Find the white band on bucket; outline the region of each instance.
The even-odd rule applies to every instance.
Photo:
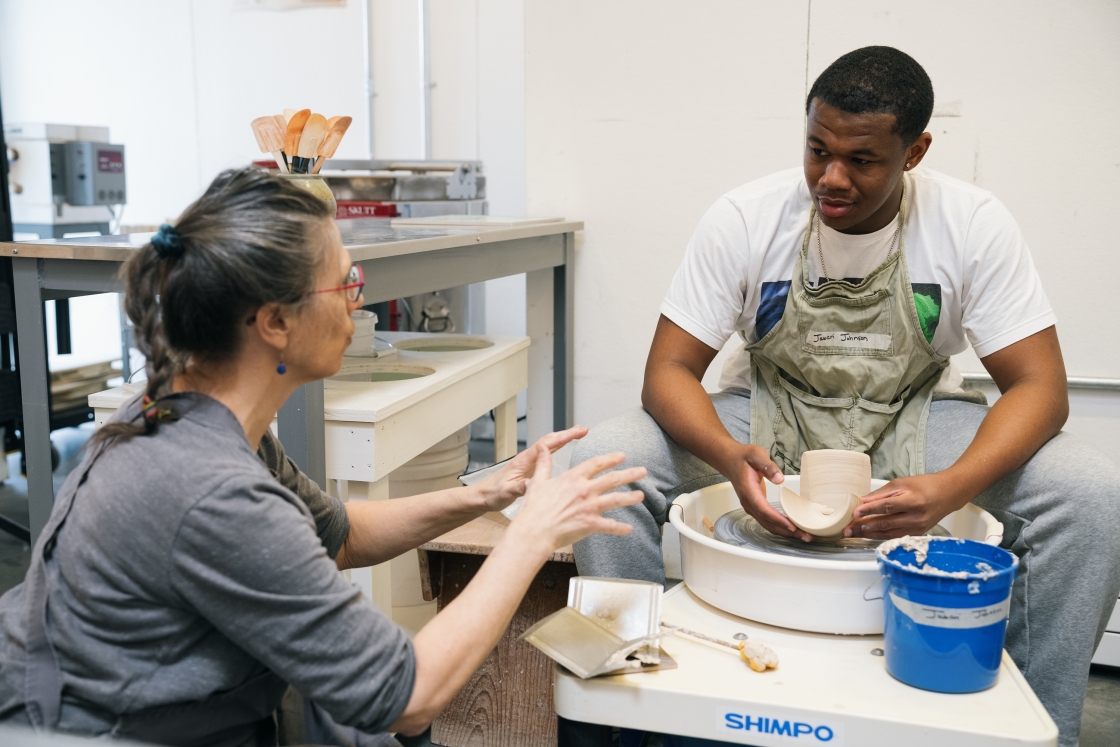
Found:
[[[1002,602],[991,606],[971,608],[945,608],[916,603],[899,597],[893,591],[888,593],[892,602],[897,609],[916,623],[932,627],[962,629],[985,627],[1001,622],[1007,617],[1010,607],[1010,596]]]

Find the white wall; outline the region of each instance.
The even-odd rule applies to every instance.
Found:
[[[1115,207],[1120,198],[1120,157],[1101,145],[1111,141],[1120,111],[1120,4],[1108,1],[1065,3],[949,0],[929,5],[883,0],[813,0],[809,53],[810,81],[841,53],[869,44],[890,44],[906,50],[924,65],[934,82],[938,114],[929,127],[935,141],[925,164],[992,191],[1008,207],[1021,226],[1059,320],[1058,329],[1070,375],[1120,378],[1120,345],[1101,345],[1108,318],[1105,300],[1113,295],[1112,283],[1120,274],[1120,254],[1108,248],[1115,243]],[[983,369],[970,357],[966,369],[979,372]]]
[[[364,2],[352,0],[347,7],[279,12],[238,9],[232,0],[102,0],[96,4],[77,0],[0,0],[0,86],[6,123],[41,121],[109,126],[112,142],[125,144],[129,200],[123,215],[123,224],[157,224],[178,215],[221,170],[262,158],[248,124],[253,118],[289,107],[309,107],[327,114],[351,114],[355,121],[338,151],[339,157],[368,157],[369,149]],[[53,351],[53,304],[48,304],[50,366],[55,370],[120,356],[119,326],[115,296],[75,298],[71,302],[73,354],[58,356]]]
[[[705,0],[688,4],[631,0],[607,3],[579,0],[563,3],[529,0],[526,4],[526,90],[528,209],[531,214],[557,214],[586,221],[586,231],[577,240],[576,303],[576,421],[589,425],[638,404],[643,368],[661,300],[699,217],[720,195],[738,184],[799,163],[805,71],[806,4],[734,0]]]
[[[284,11],[246,10],[230,0],[192,0],[194,91],[197,109],[199,188],[203,188],[222,169],[242,166],[254,159],[272,157],[260,153],[248,123],[256,117],[280,112],[284,108],[310,108],[327,116],[350,115],[354,120],[336,154],[337,158],[365,158],[369,156],[366,37],[364,2],[352,0],[345,6]]]
[[[81,0],[6,0],[0,3],[0,84],[5,122],[36,121],[109,126],[112,141],[125,144],[130,203],[122,217],[125,223],[156,223],[181,211],[199,192],[198,135],[193,54],[191,5],[185,0],[170,0],[156,4],[139,0],[105,0],[97,8]]]
[[[340,157],[368,157],[364,2],[350,2],[346,7],[282,11],[240,10],[232,0],[99,0],[3,0],[0,4],[0,86],[6,122],[43,121],[109,126],[113,142],[125,144],[130,199],[122,220],[126,224],[153,224],[178,215],[220,170],[262,158],[248,124],[251,119],[289,107],[309,107],[327,114],[351,114],[355,121],[339,149]]]
[[[816,0],[794,3],[706,0],[685,4],[663,0],[613,2],[525,0],[528,212],[584,219],[588,226],[577,246],[576,420],[590,425],[638,403],[643,365],[664,293],[699,217],[720,194],[739,184],[801,162],[805,94],[814,77],[841,53],[869,44],[890,44],[912,53],[931,73],[938,101],[928,165],[995,191],[1021,223],[1056,311],[1070,376],[1120,377],[1120,350],[1108,321],[1112,282],[1120,273],[1120,256],[1114,251],[1113,206],[1120,202],[1119,159],[1108,146],[1109,130],[1120,117],[1120,5],[1113,2],[1049,3],[950,1],[924,5],[888,0]],[[1120,461],[1120,398],[1074,394],[1070,429],[1104,448]],[[975,357],[963,356],[964,370],[983,371]]]
[[[44,121],[108,125],[113,141],[126,144],[130,201],[123,216],[123,224],[156,224],[178,215],[220,170],[261,158],[248,125],[252,118],[288,107],[309,107],[327,114],[349,113],[355,120],[337,155],[341,157],[419,157],[423,154],[419,0],[350,0],[345,7],[276,11],[246,10],[232,0],[103,0],[96,4],[74,0],[1,0],[0,5],[0,84],[6,121]],[[484,160],[491,213],[516,216],[525,214],[523,14],[521,0],[431,0],[433,156]],[[75,365],[116,354],[116,318],[107,314],[114,302],[75,299],[74,316],[99,320],[92,330],[75,326],[75,355],[51,358],[52,367]],[[524,277],[514,276],[487,283],[486,327],[492,334],[524,334]],[[373,139],[367,81],[372,62]]]
[[[374,90],[374,120],[373,153],[376,157],[410,159],[423,157],[423,97],[420,46],[420,0],[371,0],[373,86]]]
[[[522,0],[431,0],[431,41],[433,157],[437,159],[461,158],[482,160],[487,178],[487,196],[491,215],[525,216],[525,160],[524,21]],[[487,281],[485,296],[485,332],[497,335],[525,335],[525,284],[523,274]],[[414,4],[418,0],[397,0]]]

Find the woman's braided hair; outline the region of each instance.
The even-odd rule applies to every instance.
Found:
[[[325,258],[319,248],[321,241],[316,234],[331,215],[326,203],[284,180],[256,169],[228,170],[216,177],[203,195],[185,210],[173,227],[166,225],[123,266],[121,273],[126,285],[124,307],[135,327],[137,348],[146,356],[147,385],[143,420],[109,423],[95,434],[93,443],[154,433],[160,420],[175,415],[159,407],[159,400],[170,392],[172,381],[191,360],[220,361],[230,356],[238,346],[243,323],[252,310],[272,301],[297,306],[306,300]]]

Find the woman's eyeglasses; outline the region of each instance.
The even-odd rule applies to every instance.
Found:
[[[346,284],[341,286],[325,289],[313,291],[312,294],[326,293],[338,291],[346,291],[347,299],[351,302],[356,302],[361,295],[364,285],[364,274],[360,265],[353,264],[346,279]]]

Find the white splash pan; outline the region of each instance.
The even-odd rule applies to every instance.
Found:
[[[726,612],[762,623],[805,631],[836,634],[882,634],[885,615],[877,583],[881,576],[875,560],[853,561],[793,557],[734,546],[715,540],[703,525],[704,517],[714,523],[719,517],[742,506],[729,483],[721,483],[678,497],[669,511],[669,521],[679,531],[684,582],[701,599]],[[970,504],[939,522],[951,535],[999,545],[1004,528],[990,513]],[[767,483],[768,501],[778,504],[779,487]],[[784,485],[798,492],[799,476],[787,476]],[[886,482],[872,480],[873,490]]]

